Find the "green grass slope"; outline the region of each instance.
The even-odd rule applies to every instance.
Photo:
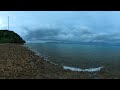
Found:
[[[25,43],[25,41],[16,33],[12,31],[6,30],[0,30],[0,43]]]

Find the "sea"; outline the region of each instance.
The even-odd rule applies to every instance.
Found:
[[[120,78],[120,46],[118,45],[85,45],[77,44],[53,43],[26,43],[25,46],[29,47],[29,48],[43,56],[46,60],[48,60],[53,63],[57,65],[59,65],[63,66],[64,69],[67,69],[72,71],[85,72],[100,72],[106,76],[107,77],[109,77]]]

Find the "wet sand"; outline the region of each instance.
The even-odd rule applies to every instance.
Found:
[[[103,75],[98,72],[88,73],[90,72],[75,72],[67,70],[64,70],[62,66],[52,64],[48,61],[45,61],[43,57],[41,56],[36,55],[33,51],[29,50],[28,48],[23,45],[15,44],[0,44],[0,79],[102,79],[107,77],[103,77]]]

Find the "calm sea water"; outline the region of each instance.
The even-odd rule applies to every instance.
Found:
[[[50,61],[60,65],[74,67],[83,69],[92,68],[103,67],[108,69],[110,73],[111,72],[114,72],[112,71],[119,73],[120,76],[120,46],[98,45],[88,45],[72,44],[63,44],[47,43],[28,43],[25,45],[34,50],[35,50],[45,57],[47,57]]]

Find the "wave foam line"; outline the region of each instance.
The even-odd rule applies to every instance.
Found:
[[[66,66],[62,67],[66,70],[76,71],[81,72],[94,72],[99,71],[104,67],[102,66],[103,67],[94,68],[84,69],[72,67]]]

